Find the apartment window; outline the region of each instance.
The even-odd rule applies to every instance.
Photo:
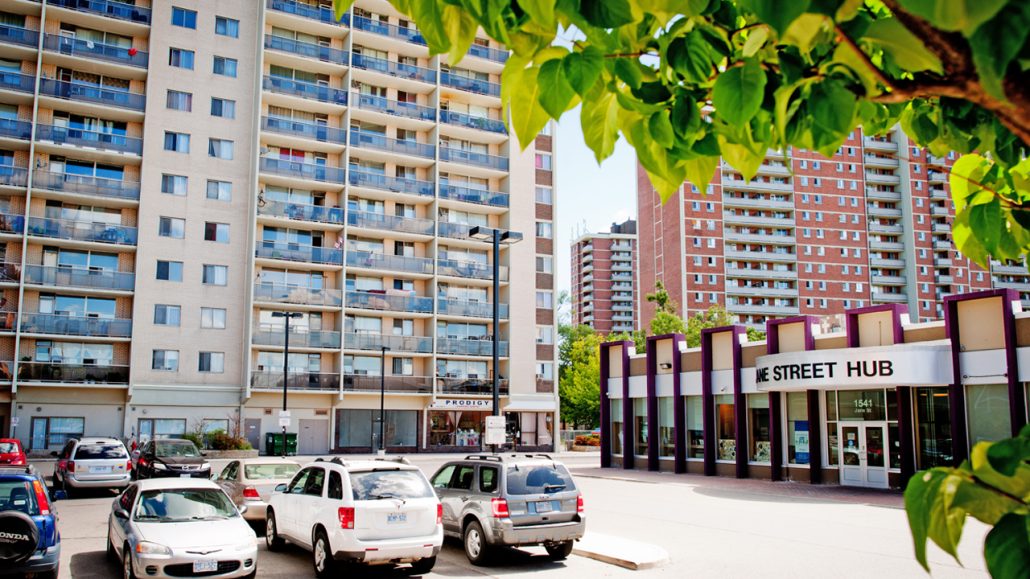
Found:
[[[210,157],[226,160],[232,160],[234,155],[234,142],[230,140],[210,138],[209,141],[209,149],[208,153]]]
[[[708,248],[715,248],[716,246],[716,239],[714,238],[710,238],[707,240],[707,244]]]
[[[536,291],[536,307],[544,309],[551,309],[553,306],[553,291]]]
[[[232,187],[232,183],[226,181],[208,180],[207,185],[207,198],[226,202],[231,201]]]
[[[821,168],[821,162],[819,161],[813,161],[812,166],[814,170],[820,170]]]
[[[154,325],[176,326],[180,326],[181,312],[181,307],[176,305],[155,304],[154,313]]]
[[[812,235],[810,235],[811,232],[809,228],[803,228],[802,232],[803,236],[803,237],[808,238]]]
[[[217,75],[221,75],[233,78],[237,77],[238,61],[234,59],[227,57],[215,56],[213,62],[213,73]]]
[[[166,131],[164,135],[164,150],[182,153],[189,153],[190,147],[190,135],[185,133],[181,133]]]
[[[553,273],[553,256],[536,256],[536,272],[541,273],[549,274]]]
[[[536,169],[547,170],[549,171],[552,170],[552,155],[548,153],[536,153],[535,159],[535,163]]]
[[[808,177],[804,176],[802,177],[801,178],[801,185],[804,186],[808,186],[809,182],[809,181]]]
[[[693,264],[696,266],[701,266],[702,264],[702,256],[695,255],[694,257],[693,255]]]
[[[157,261],[156,279],[166,281],[181,282],[182,280],[183,263],[175,261],[166,261],[161,260]]]
[[[553,362],[536,362],[536,377],[545,380],[553,380],[554,376],[553,367]]]
[[[166,98],[166,107],[169,109],[190,112],[192,109],[192,94],[187,92],[168,90]]]
[[[714,220],[707,220],[707,228],[709,231],[713,231],[716,229],[716,225]]]
[[[814,196],[814,200],[816,204],[822,204],[822,195],[817,194],[817,195]]]
[[[536,186],[536,202],[538,203],[550,205],[553,204],[553,192],[552,188],[548,187]]]
[[[840,196],[836,198],[838,198],[838,206],[845,206],[846,202],[844,197]],[[845,219],[843,215],[841,217],[841,222],[844,222]]]
[[[552,222],[536,222],[536,236],[540,238],[549,239],[553,238],[552,229]]]
[[[842,257],[846,257],[847,255],[847,248],[840,248],[840,252]]]
[[[850,290],[850,283],[845,281],[842,285],[842,291],[846,293],[851,291]]]
[[[924,200],[921,198],[917,198],[916,201],[916,206],[920,208],[924,206]]]
[[[800,163],[800,168],[803,169],[807,169],[808,165],[808,164],[807,160],[801,160]]]
[[[228,267],[223,265],[210,265],[206,264],[203,266],[202,283],[206,285],[227,286],[227,271]]]
[[[215,373],[224,373],[224,352],[199,352],[198,372]]]
[[[185,235],[185,220],[180,218],[165,217],[161,216],[159,220],[159,236],[177,239],[184,239]]]
[[[171,21],[172,25],[196,30],[197,12],[190,10],[177,7],[172,7],[172,17]]]
[[[178,371],[179,354],[179,350],[172,350],[154,349],[152,355],[152,369],[160,371]]]
[[[700,209],[700,202],[698,201],[693,201],[691,205],[693,211],[699,211]]]
[[[188,182],[187,176],[163,174],[161,180],[161,192],[167,194],[179,196],[184,196],[187,194]]]
[[[205,222],[204,239],[207,241],[214,241],[220,243],[229,243],[229,224],[223,223]]]
[[[215,34],[235,38],[239,38],[239,20],[220,16],[216,16]]]
[[[236,111],[236,101],[222,98],[212,97],[210,113],[212,116],[230,119],[234,119]]]
[[[537,326],[536,339],[536,344],[546,345],[550,345],[554,343],[553,335],[554,331],[553,326]]]
[[[169,66],[190,70],[194,70],[194,63],[195,55],[194,51],[172,47],[169,51]]]
[[[201,307],[201,328],[206,329],[226,329],[226,309],[219,308]]]

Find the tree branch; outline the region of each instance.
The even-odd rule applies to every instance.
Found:
[[[835,23],[835,28],[839,39],[844,41],[856,55],[870,70],[885,87],[889,88],[893,88],[894,82],[881,70],[873,63],[869,57],[857,44],[853,39],[849,37],[839,25]]]

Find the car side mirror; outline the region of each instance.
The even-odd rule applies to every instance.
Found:
[[[51,451],[50,454],[50,456],[55,457],[59,457],[59,453],[55,451]]]
[[[243,505],[239,506],[238,510],[241,515],[246,513],[248,510],[248,506],[246,505]]]
[[[200,456],[202,457],[206,457],[207,455],[207,453],[205,452],[200,452]]]
[[[53,492],[52,500],[56,501],[65,500],[67,499],[67,492],[64,490],[57,490]]]
[[[276,485],[274,489],[275,492],[279,492],[281,493],[286,491],[287,487],[286,483],[282,483],[277,485]]]
[[[128,512],[125,509],[119,508],[114,511],[114,516],[119,519],[128,520],[129,516]]]

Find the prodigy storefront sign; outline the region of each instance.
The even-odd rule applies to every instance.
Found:
[[[950,384],[952,380],[950,346],[936,345],[903,345],[856,348],[845,350],[807,351],[776,354],[759,357],[756,362],[755,375],[757,389],[764,391],[783,391],[817,389],[856,389],[876,386],[937,385]]]

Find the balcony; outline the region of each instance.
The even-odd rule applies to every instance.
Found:
[[[883,157],[870,154],[864,154],[864,163],[871,166],[890,168],[897,168],[900,164],[898,158]]]
[[[897,251],[899,252],[904,250],[904,244],[899,241],[892,241],[870,240],[869,243],[871,249],[881,251]]]
[[[462,377],[447,376],[447,377],[436,377],[437,388],[437,392],[443,394],[476,394],[487,395],[492,394],[493,390],[492,378]],[[501,394],[507,394],[509,390],[509,383],[507,379],[498,379],[498,389]]]
[[[434,221],[427,219],[411,218],[377,213],[352,211],[347,214],[347,222],[349,226],[379,230],[431,236],[434,230]]]
[[[897,191],[885,191],[870,187],[866,187],[866,196],[869,200],[873,200],[893,202],[901,202],[901,194]]]
[[[127,272],[58,266],[52,266],[25,264],[24,269],[25,284],[45,286],[97,290],[106,290],[130,292],[134,290],[135,275],[131,272]]]
[[[441,183],[440,186],[440,198],[496,207],[501,207],[505,208],[509,207],[509,195],[505,193],[476,189]]]
[[[766,251],[736,250],[727,249],[724,253],[727,259],[734,259],[760,261],[783,262],[797,262],[797,255],[790,253],[786,253]]]
[[[871,278],[871,283],[877,285],[902,286],[906,284],[906,277],[901,275],[873,275]]]
[[[908,301],[907,294],[899,293],[873,292],[871,295],[871,301],[876,302],[905,303]]]
[[[437,354],[469,356],[492,356],[493,348],[492,336],[483,336],[479,339],[468,338],[440,337],[437,338]],[[499,356],[504,357],[508,357],[508,342],[501,339],[498,343]]]
[[[137,244],[137,228],[107,223],[73,220],[38,217],[30,217],[29,221],[28,234],[34,236],[39,237],[130,246]]]
[[[507,130],[503,121],[476,116],[445,110],[440,110],[441,122],[457,126],[503,134],[507,134]]]
[[[342,145],[346,145],[346,130],[339,128],[329,127],[325,125],[275,117],[263,116],[261,127],[263,131],[283,135]]]
[[[346,26],[347,17],[345,16],[342,23],[336,19],[332,7],[315,6],[290,0],[268,0],[267,6],[272,10],[301,17],[319,21],[325,23]]]
[[[949,216],[950,212],[949,207],[945,206],[941,206],[933,205],[930,209],[931,215],[936,216],[944,217]]]
[[[385,392],[400,393],[428,393],[432,391],[432,379],[427,376],[411,376],[389,375],[385,376],[356,374],[343,374],[343,390],[348,391],[368,391],[379,392],[382,388]]]
[[[21,214],[7,213],[0,213],[0,233],[15,235],[22,235],[24,232],[24,218]]]
[[[22,140],[28,140],[31,135],[31,122],[16,119],[0,118],[0,137]]]
[[[899,258],[883,257],[876,254],[870,254],[870,262],[872,266],[887,268],[904,268],[906,264],[904,260]]]
[[[147,7],[109,0],[48,0],[48,5],[105,16],[138,24],[149,25],[151,21],[151,9]]]
[[[750,181],[745,181],[742,179],[736,179],[729,175],[723,175],[723,183],[724,187],[729,188],[752,189],[782,192],[793,192],[794,186],[789,182],[784,183],[773,181],[766,181],[758,179]]]
[[[413,27],[402,27],[386,23],[375,21],[365,17],[355,15],[352,19],[352,27],[356,30],[360,30],[420,45],[425,45],[426,43],[419,31]]]
[[[992,262],[991,267],[991,273],[994,275],[1013,275],[1026,276],[1028,273],[1027,267],[1023,265],[1010,265],[996,262]]]
[[[374,95],[355,93],[355,101],[357,109],[372,111],[390,115],[431,122],[436,120],[436,109],[406,102],[397,101]]]
[[[428,314],[432,313],[433,305],[432,298],[414,295],[402,295],[379,292],[351,290],[346,292],[346,307],[350,308],[370,310]]]
[[[473,93],[497,97],[500,97],[500,85],[496,83],[454,74],[450,72],[441,72],[440,79],[442,85]]]
[[[948,182],[948,175],[944,172],[929,170],[927,173],[927,178],[928,182],[933,183],[939,183],[943,184]]]
[[[752,296],[759,297],[798,297],[799,293],[797,288],[778,288],[759,285],[752,286],[744,285],[733,286],[728,284],[725,290],[727,294]]]
[[[437,301],[437,314],[442,315],[483,318],[492,318],[493,314],[493,304],[489,302],[480,302],[461,300],[449,298],[439,298]],[[501,319],[508,319],[509,313],[507,304],[499,304],[499,314]]]
[[[895,234],[901,234],[903,231],[903,227],[901,223],[895,222],[876,222],[870,221],[868,225],[868,229],[873,232]]]
[[[142,155],[142,139],[131,137],[121,134],[117,134],[67,127],[39,124],[36,131],[36,141],[49,141],[59,145],[67,144],[82,147],[86,147],[136,155]]]
[[[401,193],[432,197],[434,186],[432,182],[409,178],[391,177],[385,175],[359,170],[352,168],[349,173],[349,185]]]
[[[950,250],[952,246],[951,242],[947,240],[934,240],[933,245],[934,250]],[[1024,271],[1025,273],[1025,268],[1020,267]]]
[[[508,60],[509,52],[507,51],[480,45],[473,43],[468,50],[467,55],[485,59],[503,64]]]
[[[0,90],[6,90],[26,93],[30,94],[34,92],[35,82],[35,76],[24,74],[18,72],[4,71],[0,71]]]
[[[47,334],[67,336],[117,338],[130,338],[132,333],[132,319],[109,319],[89,317],[25,312],[21,317],[21,332],[31,334]]]
[[[25,187],[27,184],[27,178],[28,172],[26,168],[9,165],[0,165],[0,186],[17,187]]]
[[[43,45],[44,50],[91,60],[98,60],[126,66],[130,66],[145,69],[148,65],[148,53],[132,48],[128,48],[70,37],[60,36],[52,34],[45,34]]]
[[[945,223],[934,223],[932,226],[932,232],[936,234],[943,234],[951,232],[951,228],[949,224]]]
[[[92,176],[53,172],[44,170],[35,170],[33,178],[33,188],[44,190],[88,196],[97,196],[114,199],[129,200],[138,200],[140,196],[140,184],[136,182],[128,182]]]
[[[264,200],[258,200],[258,215],[285,218],[296,221],[302,221],[342,225],[344,212],[342,208],[287,202]]]
[[[726,273],[727,277],[744,278],[754,278],[784,280],[794,280],[797,276],[796,272],[791,270],[762,269],[731,267],[726,267]]]
[[[727,304],[726,309],[730,312],[735,314],[786,315],[796,315],[800,312],[798,306],[794,305],[752,304]]]
[[[942,188],[938,188],[930,187],[930,198],[938,200],[946,200],[950,198],[948,192]]]
[[[286,376],[286,385],[289,390],[320,391],[338,391],[340,386],[340,375],[335,373],[289,372]],[[283,372],[273,372],[255,371],[251,373],[250,388],[257,390],[271,390],[282,391],[284,380]]]
[[[939,285],[950,285],[955,283],[954,277],[951,275],[938,275],[936,280]]]
[[[954,264],[950,257],[934,257],[934,263],[935,267],[944,268],[950,267]]]
[[[902,210],[897,208],[893,208],[871,205],[867,205],[867,213],[874,216],[885,217],[900,218],[902,215]]]
[[[349,59],[349,52],[317,44],[300,41],[290,38],[265,34],[264,48],[296,55],[343,66],[347,66]]]
[[[883,151],[897,151],[899,147],[897,143],[884,137],[863,137],[863,144],[865,148]]]
[[[256,282],[254,286],[254,300],[258,302],[331,307],[340,307],[342,303],[342,291],[337,289],[315,288]]]
[[[872,184],[899,185],[901,181],[899,176],[894,174],[888,175],[872,172],[866,172],[865,177],[866,182]]]
[[[322,247],[303,245],[295,243],[270,241],[258,241],[255,254],[257,258],[273,259],[296,262],[341,266],[343,250],[329,247]]]
[[[438,274],[448,276],[466,278],[489,280],[493,280],[493,265],[470,261],[447,259],[438,259]],[[505,265],[499,268],[499,277],[500,281],[508,281],[508,269]]]
[[[473,226],[462,223],[440,222],[437,229],[439,236],[455,239],[470,240],[470,232]]]
[[[399,140],[369,131],[357,129],[350,129],[350,145],[356,147],[383,151],[431,159],[435,156],[434,145],[421,143],[413,140]]]
[[[779,216],[775,216],[767,214],[761,215],[739,215],[726,212],[723,216],[724,222],[742,225],[774,226],[783,227],[793,227],[795,222],[793,218],[789,215]]]
[[[303,98],[340,106],[347,106],[347,91],[319,84],[297,81],[292,79],[274,76],[264,76],[263,89],[275,93]]]
[[[351,68],[376,71],[390,76],[432,84],[436,84],[436,70],[396,62],[362,54],[354,53],[352,57]]]
[[[792,211],[794,207],[793,201],[781,200],[776,200],[769,198],[752,198],[735,196],[728,194],[723,194],[723,205],[730,207],[737,207]]]
[[[425,275],[432,275],[433,265],[431,258],[402,256],[360,251],[348,251],[346,255],[347,266],[351,267],[402,272]]]
[[[507,158],[461,149],[445,147],[440,146],[440,161],[454,162],[482,167],[500,171],[507,171],[509,166]]]
[[[292,348],[339,349],[341,344],[341,333],[336,331],[311,330],[290,326],[289,345]],[[283,326],[263,326],[253,331],[252,340],[253,345],[265,346],[284,347],[285,335]]]
[[[67,81],[42,78],[40,82],[40,94],[76,102],[86,102],[143,112],[145,108],[146,96],[140,93],[135,93],[119,89],[104,87],[79,81]]]
[[[0,25],[0,43],[14,44],[29,47],[35,49],[38,45],[39,32],[36,30],[31,30],[26,28],[6,25]]]
[[[340,185],[344,182],[344,170],[341,168],[312,163],[307,163],[264,157],[261,161],[260,168],[262,172],[284,177],[310,180]]]
[[[392,353],[403,352],[432,354],[432,338],[424,336],[412,336],[388,335],[369,333],[345,333],[345,339],[344,348],[354,350],[369,350],[380,351],[385,345]]]
[[[25,382],[60,383],[99,384],[114,384],[123,385],[128,384],[129,366],[113,365],[102,365],[22,361],[18,363],[18,381]],[[7,367],[13,367],[14,362],[7,362]]]

